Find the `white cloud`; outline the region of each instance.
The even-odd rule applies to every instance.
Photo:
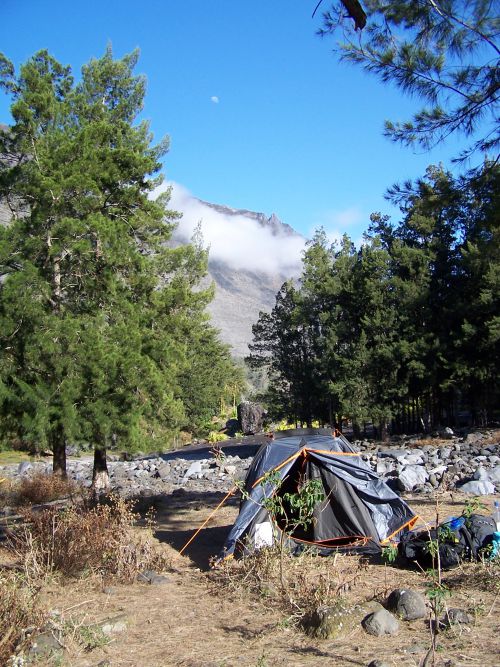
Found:
[[[219,104],[219,97],[214,95],[210,97],[210,101],[215,104]]]
[[[209,256],[211,260],[224,262],[235,269],[241,269],[266,272],[272,274],[279,273],[290,277],[300,272],[301,256],[306,240],[298,235],[278,234],[274,236],[270,227],[262,226],[258,221],[244,215],[218,212],[197,199],[184,187],[176,183],[170,183],[162,186],[156,191],[157,195],[169,185],[173,187],[169,208],[182,212],[183,216],[179,222],[176,236],[184,240],[190,239],[200,223],[204,245],[209,247]]]

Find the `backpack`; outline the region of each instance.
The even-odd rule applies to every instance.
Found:
[[[488,547],[492,542],[492,536],[496,529],[496,524],[492,517],[474,514],[467,518],[462,517],[441,524],[436,528],[417,532],[408,531],[402,535],[399,544],[399,554],[405,559],[416,563],[425,570],[437,565],[432,553],[431,541],[439,540],[439,552],[440,568],[449,569],[458,565],[462,560],[477,560],[481,555],[481,551]]]

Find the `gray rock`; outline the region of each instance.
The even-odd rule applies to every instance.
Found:
[[[422,463],[423,463],[423,458],[421,454],[416,453],[412,453],[412,454],[407,455],[403,461],[406,465],[418,465]]]
[[[107,620],[98,624],[103,633],[107,635],[122,633],[127,629],[128,625],[127,617],[123,614],[116,617]]]
[[[388,611],[384,609],[381,609],[365,617],[362,622],[362,626],[368,634],[375,636],[381,636],[386,634],[391,635],[396,635],[399,631],[400,625],[398,620]]]
[[[137,581],[143,583],[147,583],[151,585],[161,585],[169,582],[168,578],[162,575],[160,575],[154,571],[150,570],[145,570],[137,575]]]
[[[403,459],[407,454],[406,450],[398,449],[392,449],[388,450],[381,450],[377,453],[380,458],[392,458],[397,460],[399,459]]]
[[[449,447],[444,447],[439,450],[440,456],[443,461],[447,461],[452,453],[452,449]]]
[[[489,471],[488,476],[489,474],[489,479],[492,483],[496,484],[500,484],[500,465],[497,465]]]
[[[389,596],[386,603],[387,609],[391,611],[403,620],[408,621],[420,619],[427,617],[427,609],[424,597],[417,591],[410,589],[395,589]]]
[[[483,435],[480,433],[469,433],[462,441],[466,444],[475,444],[479,442],[483,439]]]
[[[484,468],[480,466],[476,470],[473,475],[473,479],[476,480],[483,480],[490,481],[488,473]]]
[[[59,637],[57,635],[61,632],[55,632],[51,630],[47,630],[34,637],[29,653],[38,660],[44,658],[53,657],[62,651],[62,644]]]
[[[452,429],[450,427],[446,427],[442,432],[441,430],[440,436],[444,439],[451,439],[454,437],[454,433]]]
[[[27,461],[22,461],[18,466],[17,471],[19,475],[25,475],[30,471],[33,469],[33,464]]]
[[[469,493],[475,495],[487,495],[495,493],[495,488],[493,484],[489,481],[485,480],[477,480],[471,481],[456,487],[461,491],[465,493]]]
[[[422,485],[427,481],[429,476],[424,466],[416,465],[407,465],[399,472],[398,479],[403,491],[411,491],[418,485]]]
[[[369,667],[390,667],[390,665],[386,662],[385,661],[376,659],[376,660],[371,661],[368,666]]]
[[[380,461],[377,461],[376,466],[376,471],[378,475],[384,475],[390,472],[394,469],[394,463],[389,459],[384,459]]]
[[[441,622],[445,627],[449,627],[455,624],[464,625],[468,625],[472,624],[472,620],[468,613],[464,610],[457,608],[450,608],[447,612]]]
[[[432,472],[429,477],[429,482],[430,484],[433,488],[437,488],[439,485],[439,483],[436,477]]]
[[[186,478],[190,478],[202,472],[202,465],[201,461],[194,461],[189,467],[186,472],[185,475]]]

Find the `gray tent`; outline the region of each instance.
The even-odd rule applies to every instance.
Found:
[[[341,434],[333,435],[327,429],[298,429],[274,433],[274,438],[259,449],[248,472],[245,483],[247,497],[243,499],[238,516],[227,538],[222,556],[231,557],[237,549],[249,550],[271,543],[277,527],[262,504],[263,499],[275,492],[281,494],[296,492],[305,479],[318,479],[322,482],[324,499],[315,507],[313,521],[305,528],[297,528],[289,537],[292,545],[309,544],[323,550],[354,549],[358,551],[379,551],[383,543],[396,538],[399,532],[415,523],[417,518],[405,502],[377,476]],[[276,471],[281,482],[277,491],[264,477],[271,471]]]

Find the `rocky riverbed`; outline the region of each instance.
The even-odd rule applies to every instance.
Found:
[[[402,436],[388,445],[365,440],[353,442],[362,457],[396,492],[428,493],[445,483],[449,487],[476,495],[483,495],[500,492],[500,429],[456,435],[449,428],[437,438],[423,438]],[[244,478],[262,438],[243,438],[240,443],[223,443],[224,456],[216,460],[210,453],[209,447],[190,448],[166,454],[143,456],[130,461],[120,460],[113,454],[108,464],[112,489],[125,497],[148,496],[171,493],[179,489],[195,492],[227,492],[234,484],[235,480]],[[51,459],[44,461],[30,462],[0,467],[0,478],[18,478],[38,472],[51,472]],[[92,474],[92,457],[68,459],[68,476],[86,486],[90,485]]]

